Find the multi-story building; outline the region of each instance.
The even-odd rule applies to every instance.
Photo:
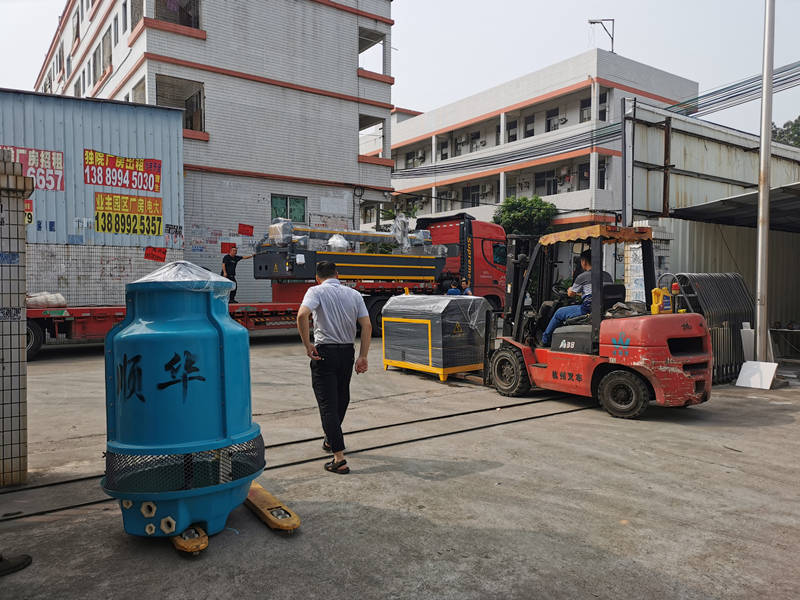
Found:
[[[69,0],[35,84],[36,91],[80,97],[114,99],[183,109],[185,191],[184,258],[218,272],[225,243],[253,247],[274,217],[285,217],[301,223],[335,226],[359,226],[359,202],[380,202],[390,194],[390,159],[359,155],[359,131],[378,128],[384,156],[388,156],[392,82],[390,44],[391,33],[390,0],[272,0],[268,2],[216,2],[209,0]],[[268,286],[253,279],[251,270],[239,268],[240,301],[270,300]],[[379,67],[360,68],[365,56]]]
[[[556,223],[564,224],[615,218],[609,214],[619,209],[620,140],[603,140],[603,126],[620,121],[620,98],[633,96],[660,107],[698,96],[698,83],[603,50],[595,49],[426,113],[396,108],[392,115],[392,158],[395,164],[391,182],[400,198],[416,198],[419,214],[465,211],[488,221],[504,197],[537,195],[555,204],[561,211]],[[362,153],[374,155],[381,151],[379,138],[367,138],[362,147]],[[365,207],[363,221],[374,221],[374,211]]]

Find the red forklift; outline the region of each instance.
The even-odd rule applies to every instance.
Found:
[[[704,318],[696,313],[668,314],[651,314],[646,304],[626,303],[626,286],[616,283],[603,283],[604,245],[636,244],[641,247],[644,287],[647,296],[656,286],[651,230],[644,227],[629,228],[609,225],[595,225],[546,235],[538,239],[522,236],[509,236],[506,297],[501,344],[489,357],[490,377],[498,392],[507,396],[520,396],[535,388],[551,390],[595,398],[613,417],[638,419],[652,401],[661,406],[684,407],[705,402],[710,398],[713,360],[710,334]],[[559,259],[588,246],[591,251],[591,312],[569,319],[553,333],[550,347],[544,347],[539,341],[555,310],[571,302],[566,287],[558,281]]]

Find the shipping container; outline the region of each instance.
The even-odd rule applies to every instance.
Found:
[[[23,164],[23,174],[34,178],[35,192],[26,204],[26,237],[28,244],[28,292],[48,291],[62,293],[69,304],[92,305],[122,303],[124,296],[124,283],[153,270],[158,265],[145,257],[167,260],[182,258],[184,212],[182,110],[104,100],[83,99],[0,89],[0,148],[12,149],[14,161]],[[147,248],[165,249],[154,253]]]

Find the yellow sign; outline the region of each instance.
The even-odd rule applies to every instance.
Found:
[[[457,322],[454,327],[453,331],[453,335],[456,335],[463,334],[463,329],[460,323],[458,322]]]
[[[162,198],[140,197],[118,194],[110,194],[97,192],[95,196],[95,231],[99,233],[107,233],[131,235],[144,235],[159,236],[163,235]]]

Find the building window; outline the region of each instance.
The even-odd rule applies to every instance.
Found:
[[[199,28],[200,24],[199,15],[199,0],[156,0],[155,5],[155,18],[167,22],[193,28]]]
[[[271,194],[271,219],[279,218],[290,219],[292,222],[301,223],[306,223],[306,206],[307,198],[303,197]]]
[[[122,32],[126,32],[128,27],[128,11],[127,0],[122,3],[121,11],[122,19]]]
[[[466,186],[462,187],[461,202],[463,207],[476,207],[480,205],[480,185],[475,185],[471,186]]]
[[[143,78],[131,89],[131,96],[132,102],[137,103],[145,104],[147,100],[146,99],[146,87],[145,78]]]
[[[507,122],[506,128],[506,142],[512,142],[517,141],[518,136],[517,131],[517,120]]]
[[[449,155],[449,141],[442,141],[444,142],[439,142],[439,146],[440,160],[444,160],[448,159]]]
[[[130,0],[131,25],[131,29],[135,28],[140,21],[144,15],[144,11],[143,0]]]
[[[406,152],[405,157],[405,168],[412,168],[416,166],[415,161],[416,152],[412,151],[413,152]]]
[[[76,41],[80,39],[80,13],[77,9],[73,17],[72,23],[73,29],[73,40]]]
[[[524,138],[532,137],[534,135],[535,115],[527,115],[524,120]]]
[[[546,112],[546,118],[545,131],[548,132],[557,130],[559,127],[559,109],[555,108]]]
[[[113,23],[113,36],[114,40],[113,41],[115,47],[118,44],[119,40],[119,18],[117,14],[114,18]]]
[[[580,99],[580,107],[579,122],[582,123],[591,120],[591,98]]]
[[[71,74],[72,70],[72,66],[71,57],[67,55],[66,60],[66,79],[67,77],[68,79]]]
[[[109,27],[103,36],[102,41],[102,47],[103,61],[102,59],[103,71],[112,66],[112,38],[111,27]]]
[[[539,196],[547,196],[557,194],[557,178],[556,180],[555,170],[548,170],[550,171],[539,172],[534,175],[534,193]]]
[[[98,45],[95,49],[92,58],[92,85],[95,85],[98,80],[99,80],[102,73],[102,46]]]
[[[156,75],[156,105],[184,109],[184,128],[197,131],[205,131],[204,124],[204,83],[161,75]]]
[[[589,189],[590,185],[590,164],[589,162],[578,165],[578,190],[582,190]]]
[[[73,92],[74,97],[79,98],[81,97],[81,84],[79,79],[78,82],[75,83],[74,88],[74,94]]]
[[[124,102],[129,102],[130,100],[130,94],[125,94],[124,97]]]
[[[496,134],[495,145],[500,145],[500,138],[501,128],[499,124],[496,127]]]
[[[606,158],[601,158],[598,162],[597,187],[599,189],[606,189]]]
[[[599,120],[603,121],[607,121],[607,92],[599,93],[599,112],[598,116]]]
[[[480,145],[480,131],[470,133],[470,152],[473,152],[479,149]]]
[[[84,68],[81,74],[81,89],[82,91],[86,89],[86,69]]]

